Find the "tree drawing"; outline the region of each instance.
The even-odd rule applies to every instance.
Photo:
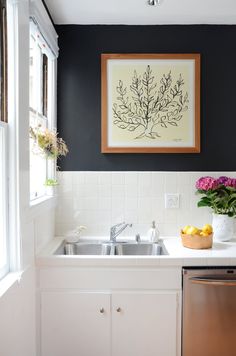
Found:
[[[158,83],[152,74],[151,66],[149,64],[141,77],[135,69],[131,84],[129,87],[130,91],[124,85],[123,81],[119,80],[116,90],[117,94],[116,101],[113,105],[113,122],[118,128],[132,132],[136,132],[133,139],[141,139],[145,137],[152,139],[156,139],[161,137],[158,131],[158,126],[167,129],[171,126],[178,126],[184,112],[188,110],[188,105],[189,101],[187,92],[183,93],[184,89],[184,80],[181,73],[174,84],[171,71],[167,74],[163,74],[158,89]]]

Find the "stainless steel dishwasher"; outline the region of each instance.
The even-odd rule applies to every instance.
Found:
[[[215,268],[197,269],[183,268],[183,308],[182,331],[182,356],[236,356],[236,267],[232,268]]]

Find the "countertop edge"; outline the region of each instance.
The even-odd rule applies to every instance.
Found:
[[[236,266],[236,240],[222,243],[214,243],[212,249],[206,250],[193,250],[187,249],[181,245],[180,239],[176,237],[163,237],[161,238],[168,253],[168,255],[156,256],[88,256],[71,256],[53,255],[54,251],[58,248],[64,239],[64,237],[55,237],[36,257],[36,264],[37,268],[52,267],[118,267],[122,268],[129,267],[148,267],[159,268],[163,267],[204,266]]]

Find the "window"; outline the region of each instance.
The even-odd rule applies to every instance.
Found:
[[[31,20],[30,31],[30,81],[29,85],[30,89],[30,126],[34,129],[53,129],[53,120],[52,109],[50,112],[49,108],[52,107],[54,88],[54,82],[52,78],[54,74],[55,58],[47,43],[35,23]],[[38,148],[33,139],[30,139],[30,197],[31,201],[35,199],[43,197],[45,194],[45,187],[44,185],[47,178],[53,178],[52,173],[54,170],[54,166],[53,162],[47,160],[39,154]]]
[[[0,112],[0,279],[8,272],[9,268],[9,264],[8,241],[7,237],[8,235],[8,165],[7,167],[8,140],[7,129],[8,131],[7,116],[7,46],[7,41],[6,12],[6,8],[5,1],[0,0],[0,5],[0,84],[0,106],[1,104]]]

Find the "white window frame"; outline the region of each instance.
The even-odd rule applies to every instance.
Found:
[[[0,232],[3,236],[1,237],[5,246],[4,252],[5,258],[5,263],[0,269],[0,280],[8,273],[10,268],[9,253],[9,238],[8,240],[9,233],[8,228],[9,224],[8,207],[8,180],[9,182],[8,175],[8,124],[4,122],[0,121],[0,136],[2,139],[2,146],[0,150],[2,153],[2,157],[0,157],[2,161],[0,166],[4,169],[0,172],[2,180],[2,185],[0,188],[2,192],[3,197],[3,201],[0,202],[1,206],[0,212],[1,216],[2,224],[2,228]]]
[[[2,129],[4,125],[4,135],[7,138],[5,143],[7,155],[6,164],[6,180],[8,189],[4,191],[8,194],[8,198],[5,202],[7,218],[7,230],[8,252],[8,266],[4,272],[5,276],[0,277],[0,298],[8,289],[12,285],[18,280],[19,282],[24,268],[28,267],[28,260],[23,261],[22,248],[26,242],[23,238],[24,234],[24,224],[43,210],[45,206],[55,206],[55,199],[39,206],[35,209],[30,207],[29,200],[28,150],[28,124],[27,116],[29,112],[28,107],[28,89],[24,83],[24,89],[22,92],[22,84],[28,76],[28,58],[26,46],[28,46],[29,24],[29,15],[38,21],[42,28],[50,46],[55,56],[55,61],[53,77],[56,84],[56,59],[58,55],[57,35],[44,7],[42,1],[29,0],[25,1],[7,0],[7,19],[8,61],[7,65],[8,69],[7,78],[8,76],[8,124],[0,123]],[[56,112],[52,111],[54,121]]]
[[[39,38],[42,42],[47,44],[47,46],[50,50],[48,55],[51,55],[51,63],[52,67],[48,79],[48,83],[52,83],[54,85],[49,85],[48,95],[53,99],[48,101],[48,116],[50,116],[51,126],[49,129],[56,128],[56,94],[57,72],[57,58],[59,53],[58,40],[58,36],[45,8],[42,1],[29,0],[29,9],[30,19],[34,24],[36,29],[39,33]],[[51,178],[56,176],[56,163],[54,164],[50,164],[48,168],[48,175],[49,173]],[[39,204],[43,201],[40,199],[36,199],[30,202],[31,206]],[[50,199],[49,197],[45,196],[43,199]]]
[[[8,109],[7,138],[8,142],[7,149],[7,156],[8,162],[7,166],[8,178],[8,223],[8,237],[8,246],[9,268],[4,280],[8,283],[3,283],[4,287],[0,289],[0,296],[15,280],[19,280],[21,272],[21,247],[19,213],[19,159],[19,26],[19,4],[12,0],[7,0],[7,19],[8,59]]]
[[[48,128],[49,126],[49,118],[44,116],[43,113],[42,87],[43,80],[42,79],[42,56],[44,53],[44,49],[43,45],[40,40],[39,34],[35,25],[30,21],[30,43],[33,37],[34,44],[33,49],[34,68],[33,75],[33,84],[37,83],[36,89],[33,85],[33,93],[34,97],[33,108],[31,105],[29,108],[29,113],[30,117],[34,115],[35,121],[35,125],[31,123],[31,118],[29,124],[36,128],[40,121],[43,125],[43,127]],[[31,176],[31,159],[35,159],[34,166],[35,169],[35,164],[40,164],[41,169],[40,174],[44,174],[44,180],[46,180],[48,174],[47,172],[48,164],[47,160],[36,155],[30,151],[30,178]],[[30,180],[30,201],[33,202],[36,200],[41,199],[45,196],[45,191],[42,180],[42,187],[36,187],[35,191],[32,190],[31,179]],[[30,144],[33,145],[33,141],[31,138]]]
[[[55,128],[55,119],[56,109],[55,107],[56,103],[55,99],[56,91],[56,56],[46,40],[43,35],[41,29],[34,19],[30,19],[30,37],[32,36],[35,41],[35,47],[40,47],[42,54],[46,54],[48,61],[48,76],[47,83],[48,87],[47,94],[47,117],[43,115],[42,101],[39,92],[37,96],[35,108],[30,107],[30,113],[36,116],[36,121],[38,117],[38,119],[44,121],[45,127],[51,130]],[[45,175],[45,180],[49,178],[55,179],[56,175],[56,162],[52,160],[45,160],[46,168]],[[47,198],[46,187],[43,194],[43,188],[39,196],[38,192],[34,192],[30,191],[30,203],[34,205],[36,204],[46,197]],[[39,63],[37,67],[42,68],[41,58]],[[36,78],[39,74],[43,74],[35,70]],[[42,77],[38,78],[42,85]]]
[[[1,85],[3,92],[1,92],[1,110],[0,131],[0,150],[1,154],[0,159],[0,173],[1,177],[0,182],[1,184],[0,189],[2,198],[0,202],[0,229],[1,249],[3,261],[1,259],[0,274],[0,281],[8,274],[10,270],[10,246],[9,231],[10,227],[9,220],[9,165],[10,167],[9,158],[9,152],[10,148],[9,137],[9,123],[7,111],[8,111],[8,86],[9,80],[8,76],[9,70],[8,62],[9,56],[8,46],[9,26],[10,26],[8,16],[8,2],[6,1],[4,5],[6,11],[4,13],[6,21],[6,24],[3,19],[2,26],[3,35],[5,35],[3,39],[3,46],[1,50],[4,57],[2,57],[3,64],[2,71],[2,79],[3,81]]]

